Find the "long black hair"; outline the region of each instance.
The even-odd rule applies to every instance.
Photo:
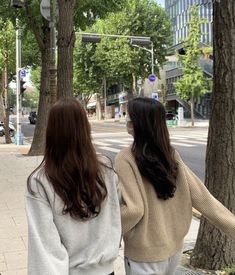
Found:
[[[174,149],[170,143],[169,134],[166,123],[166,114],[164,106],[160,102],[150,98],[136,98],[128,101],[128,112],[133,129],[134,141],[132,147],[132,151],[139,170],[142,176],[145,178],[154,186],[157,196],[162,199],[168,199],[174,196],[176,188],[176,180],[178,172],[178,167],[174,157]]]
[[[103,166],[107,166],[99,161],[91,140],[91,131],[85,110],[81,104],[74,98],[62,98],[51,109],[49,115],[46,133],[46,142],[44,158],[42,163],[36,170],[43,166],[46,176],[52,185],[56,194],[60,197],[64,204],[63,215],[68,213],[75,219],[84,219],[91,218],[98,215],[101,210],[101,205],[107,195],[107,190],[102,173]],[[28,191],[33,194],[30,184],[30,179],[34,172],[28,178]]]

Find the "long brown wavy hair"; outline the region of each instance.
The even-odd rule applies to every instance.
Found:
[[[90,125],[88,121],[86,113],[82,105],[75,98],[62,98],[50,110],[46,132],[46,141],[44,158],[41,164],[36,170],[41,168],[52,185],[56,194],[61,198],[64,204],[63,214],[69,213],[74,219],[85,219],[97,216],[100,212],[102,203],[107,195],[107,189],[102,174],[102,168],[106,165],[99,161],[91,140],[91,132]],[[34,193],[30,185],[30,179],[34,172],[28,177],[28,189],[31,194]]]
[[[162,199],[167,199],[173,197],[176,189],[176,180],[178,172],[178,166],[174,156],[174,149],[170,143],[169,133],[166,124],[166,114],[164,106],[158,101],[148,98],[136,98],[128,102],[128,112],[134,132],[134,141],[132,147],[132,152],[135,158],[139,170],[142,176],[148,180],[153,185],[158,197]]]

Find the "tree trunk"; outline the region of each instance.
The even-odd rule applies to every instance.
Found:
[[[9,114],[10,114],[8,106],[8,70],[7,65],[8,61],[6,58],[6,63],[4,71],[4,103],[5,107],[4,118],[4,124],[5,140],[6,144],[8,144],[12,143],[12,142],[9,131]]]
[[[191,110],[191,126],[194,126],[194,98],[192,93],[190,102]]]
[[[234,198],[235,194],[235,114],[235,42],[235,1],[227,0],[221,1],[214,1],[214,9],[213,13],[214,19],[213,35],[214,45],[214,84],[212,98],[212,112],[210,121],[207,152],[206,159],[206,185],[212,194],[231,211],[235,214],[235,202]],[[202,217],[195,249],[190,261],[192,265],[203,268],[216,270],[222,267],[235,264],[235,240],[230,239],[219,231]]]
[[[32,144],[29,153],[29,155],[43,155],[44,151],[45,141],[45,137],[47,121],[49,111],[50,107],[50,80],[49,78],[50,64],[48,61],[50,57],[50,48],[47,42],[47,48],[41,53],[42,61],[41,79],[40,90],[39,103],[37,120]],[[47,39],[49,39],[49,36],[47,36]]]
[[[57,78],[57,92],[58,98],[64,97],[73,95],[73,52],[75,40],[74,23],[74,12],[75,0],[58,0],[59,15],[58,28],[58,55]]]
[[[101,97],[98,93],[96,96],[96,116],[97,120],[102,120],[102,114],[101,101]]]
[[[56,77],[57,73],[56,62],[56,26],[55,28],[56,22],[54,21],[56,21],[55,17],[56,9],[55,0],[50,0],[50,19],[51,17],[50,26],[50,87],[51,105],[52,105],[56,102],[57,98],[57,84]]]
[[[132,89],[133,97],[137,97],[137,93],[136,80],[136,76],[133,72],[132,74],[132,78],[133,82],[132,85]]]

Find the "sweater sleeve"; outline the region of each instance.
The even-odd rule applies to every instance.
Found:
[[[235,239],[235,216],[215,198],[212,195],[206,187],[196,175],[184,164],[186,178],[190,189],[193,207],[199,211],[204,216],[214,225],[219,229],[232,238]]]
[[[121,191],[122,199],[121,210],[122,230],[123,236],[128,232],[135,227],[136,224],[140,221],[144,214],[144,206],[141,194],[138,185],[137,181],[136,176],[130,163],[125,159],[118,156],[115,162],[115,167],[121,183]]]
[[[28,223],[28,275],[39,275],[43,274],[48,275],[55,274],[60,275],[64,275],[69,274],[69,261],[67,252],[64,246],[61,242],[61,240],[55,224],[53,220],[53,216],[51,208],[47,200],[40,197],[40,199],[29,194],[26,194],[26,208]]]

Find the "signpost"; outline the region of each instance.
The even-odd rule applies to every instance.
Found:
[[[27,73],[25,69],[21,69],[20,72],[20,74],[21,78],[25,78]]]
[[[157,77],[153,74],[149,75],[149,78],[148,78],[150,82],[155,82],[156,78]]]
[[[159,100],[159,96],[157,92],[153,92],[152,95],[152,99],[154,99],[158,101]]]
[[[40,6],[40,11],[42,15],[46,20],[50,21],[51,17],[50,14],[50,0],[42,0]]]

